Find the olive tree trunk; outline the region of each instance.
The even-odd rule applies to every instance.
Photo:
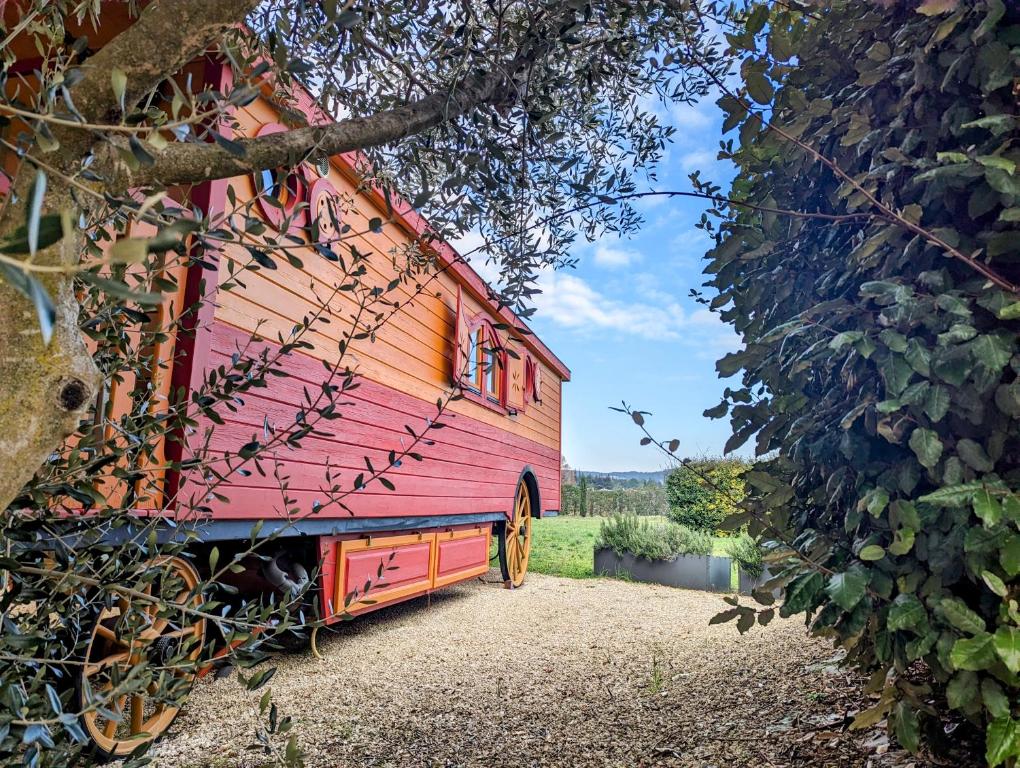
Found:
[[[73,291],[73,271],[84,249],[83,233],[75,232],[57,244],[36,254],[31,263],[43,268],[66,267],[66,272],[32,272],[51,298],[55,313],[51,339],[46,343],[34,302],[7,282],[0,282],[0,510],[5,509],[46,459],[74,429],[93,401],[100,382],[99,374],[78,327],[79,306]],[[52,212],[66,211],[77,222],[76,207],[66,186],[55,183],[46,194],[47,208]],[[24,220],[25,203],[8,206],[7,220],[0,225],[0,239],[5,240]],[[26,192],[27,183],[15,185],[13,193]]]

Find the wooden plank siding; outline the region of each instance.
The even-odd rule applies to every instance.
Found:
[[[414,294],[414,285],[402,284],[385,298],[402,303],[373,340],[353,341],[343,362],[357,371],[360,387],[341,396],[343,419],[319,422],[317,427],[332,434],[305,438],[301,450],[280,450],[271,459],[288,478],[290,495],[304,512],[325,501],[326,464],[348,489],[354,477],[365,470],[366,455],[376,467],[386,466],[389,451],[401,451],[410,439],[405,424],[420,434],[451,387],[457,294],[464,277],[449,269],[430,281],[428,290]],[[516,486],[523,468],[530,467],[537,478],[543,511],[559,508],[561,374],[539,356],[532,355],[541,369],[541,403],[529,399],[516,415],[466,399],[453,402],[442,420],[447,427],[427,434],[433,445],[415,447],[425,461],[406,460],[386,476],[397,487],[391,492],[376,483],[343,499],[355,516],[370,517],[495,512],[510,514]],[[287,339],[295,324],[320,307],[315,295],[328,296],[344,276],[339,266],[307,246],[293,251],[303,264],[299,269],[269,248],[278,268],[239,273],[241,284],[224,291],[222,286],[230,277],[229,262],[248,263],[251,257],[241,245],[222,248],[215,316],[201,331],[209,343],[205,369],[230,365],[230,356],[255,333],[271,348],[279,334]],[[209,449],[215,454],[232,452],[262,433],[265,420],[280,430],[291,426],[303,403],[303,389],[316,392],[326,374],[322,364],[339,360],[338,346],[357,303],[343,292],[330,301],[331,322],[317,324],[303,336],[313,349],[291,353],[285,365],[289,378],[270,377],[267,388],[248,393],[239,413],[219,412],[227,423],[214,429]],[[384,287],[399,273],[392,262],[415,238],[400,224],[385,222],[381,231],[369,232],[369,219],[388,217],[371,195],[357,189],[342,158],[332,158],[327,179],[353,205],[340,216],[352,234],[339,252],[347,255],[349,242],[369,257],[363,282]],[[208,500],[215,517],[237,519],[282,515],[276,481],[254,473],[217,488],[230,502]],[[255,135],[262,126],[277,121],[277,114],[263,98],[235,111],[236,135]],[[468,316],[483,314],[496,323],[505,321],[496,308],[464,290],[463,299]],[[229,181],[240,204],[256,195],[251,177]],[[334,504],[318,514],[348,518],[351,513]],[[307,239],[307,232],[293,228],[289,234]],[[512,347],[524,351],[523,341],[513,340]],[[190,481],[185,496],[195,491]]]
[[[433,445],[418,445],[423,462],[406,459],[386,476],[396,485],[393,492],[376,483],[343,499],[356,516],[375,517],[415,514],[450,514],[480,512],[509,512],[520,472],[526,466],[533,468],[545,510],[558,508],[560,456],[556,449],[459,413],[444,418],[445,428],[428,432]],[[283,448],[267,456],[263,463],[268,472],[275,463],[288,479],[290,494],[305,511],[329,498],[323,490],[326,462],[349,489],[354,477],[365,470],[364,456],[368,456],[376,467],[385,466],[389,450],[401,451],[410,439],[405,424],[421,433],[425,418],[434,414],[434,404],[365,378],[357,389],[344,394],[343,418],[319,426],[333,435],[307,437],[299,450]],[[235,414],[223,413],[226,424],[213,429],[209,447],[213,454],[232,451],[262,433],[265,420],[278,429],[293,423],[295,413],[302,407],[303,389],[314,390],[323,375],[322,365],[312,356],[293,351],[284,363],[290,377],[271,379],[267,388],[245,395],[245,407]],[[250,518],[253,508],[281,506],[275,478],[254,473],[248,477],[234,477],[228,485],[217,490],[230,500],[208,502],[216,518]],[[231,351],[248,340],[248,334],[218,321],[212,328],[210,365],[229,365]],[[335,505],[317,514],[326,517],[350,517],[350,513]],[[263,341],[252,352],[276,345]]]
[[[422,294],[394,315],[374,343],[355,344],[351,353],[361,374],[432,401],[448,386],[452,373],[453,335],[457,281],[446,272],[435,280],[435,292]],[[318,307],[308,288],[313,283],[321,296],[329,293],[342,274],[336,265],[309,248],[296,253],[305,265],[301,270],[291,267],[281,255],[276,258],[277,269],[243,273],[244,286],[218,294],[216,317],[243,330],[253,331],[261,324],[261,333],[268,337],[289,333],[295,323]],[[559,443],[559,376],[543,363],[543,405],[531,404],[515,423],[498,414],[486,415],[488,422],[551,445]],[[389,263],[391,250],[411,244],[412,240],[395,225],[387,223],[380,234],[371,232],[349,239],[363,253],[371,254],[367,284],[385,286],[397,275]],[[356,305],[344,294],[334,299],[335,317],[328,326],[320,324],[304,338],[315,345],[315,357],[333,362],[338,358],[337,345],[347,317]],[[370,218],[387,216],[333,167],[328,178],[341,193],[355,198],[357,208],[345,214],[344,221],[352,226],[352,232],[366,232]],[[235,115],[247,133],[254,134],[262,124],[274,121],[275,115],[260,99]],[[256,194],[250,176],[230,180],[239,202]],[[249,262],[247,252],[237,245],[223,248],[223,258]],[[473,415],[482,410],[468,402],[456,403],[453,408]],[[465,295],[469,315],[484,311],[481,303]],[[412,291],[402,286],[392,298],[402,301],[410,297]],[[220,268],[221,283],[229,279],[229,269]],[[264,108],[256,115],[251,112],[259,104]],[[494,322],[500,319],[490,313]]]

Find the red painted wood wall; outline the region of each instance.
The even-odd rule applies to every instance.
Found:
[[[506,323],[507,315],[478,295],[485,289],[477,275],[463,264],[441,273],[424,292],[416,293],[413,284],[401,286],[389,297],[402,305],[372,341],[357,341],[343,362],[358,371],[359,388],[343,396],[342,419],[319,424],[332,435],[304,438],[300,450],[282,449],[261,463],[271,474],[273,462],[289,481],[289,494],[304,512],[326,501],[326,464],[346,489],[365,468],[366,455],[375,467],[385,466],[389,451],[400,451],[410,440],[405,424],[420,434],[452,384],[458,292],[468,315]],[[503,331],[503,341],[518,354],[507,362],[522,369],[527,357],[541,370],[540,399],[530,398],[516,414],[466,399],[453,402],[443,420],[447,428],[428,433],[433,445],[415,447],[423,462],[408,459],[385,476],[396,486],[391,492],[378,483],[343,499],[349,511],[338,506],[326,507],[320,515],[366,517],[498,512],[509,514],[520,472],[529,466],[539,485],[541,510],[559,508],[561,383],[570,373],[538,340],[528,336],[509,338]],[[318,307],[314,294],[327,295],[342,277],[339,267],[309,247],[294,250],[303,265],[294,267],[275,251],[276,268],[243,273],[242,285],[223,289],[231,273],[227,262],[248,263],[251,257],[243,247],[226,245],[221,253],[215,313],[200,330],[195,343],[207,370],[224,364],[255,333],[265,340],[288,336],[295,323]],[[303,390],[315,391],[326,375],[323,363],[336,363],[346,316],[356,308],[345,292],[331,301],[331,323],[317,325],[303,337],[313,348],[292,354],[285,366],[290,378],[269,378],[270,388],[246,395],[238,413],[218,410],[226,424],[215,429],[210,447],[215,452],[236,452],[241,445],[261,438],[266,420],[275,428],[287,428],[304,405]],[[389,217],[377,198],[359,185],[351,167],[341,158],[333,158],[325,177],[344,199],[341,219],[356,235],[349,239],[368,258],[367,284],[385,286],[397,275],[393,265],[417,237],[414,227],[423,225],[410,211],[372,232],[369,219]],[[248,519],[279,514],[283,506],[276,479],[253,473],[245,477],[235,475],[215,490],[229,501],[209,497],[208,504],[217,516]],[[267,100],[259,99],[234,113],[236,135],[255,135],[278,118]],[[229,180],[239,211],[257,193],[251,176]],[[184,497],[202,488],[202,479],[191,477]],[[230,210],[226,199],[209,202],[214,210]],[[308,230],[296,226],[289,234],[308,239]],[[310,187],[319,174],[310,168],[306,172]]]

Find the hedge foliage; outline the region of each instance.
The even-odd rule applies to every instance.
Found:
[[[585,488],[580,485],[566,484],[561,485],[560,513],[566,515],[593,516],[609,516],[614,514],[667,515],[666,491],[663,486],[657,483],[649,483],[635,488],[593,488],[588,484]]]
[[[666,479],[666,496],[669,506],[669,516],[674,522],[715,535],[720,529],[724,520],[737,512],[746,492],[742,475],[749,467],[748,463],[740,459],[700,458],[685,460],[683,464],[670,472]]]
[[[947,720],[967,720],[984,732],[988,765],[1016,765],[1020,756],[1020,434],[1020,295],[978,273],[975,267],[994,271],[1000,283],[1020,283],[1020,124],[1017,119],[1020,66],[1020,10],[999,0],[881,4],[835,0],[804,15],[783,4],[755,4],[729,43],[742,54],[741,91],[722,96],[727,131],[739,131],[721,152],[739,167],[729,196],[761,207],[720,206],[718,230],[710,217],[702,224],[718,235],[708,271],[719,296],[714,305],[741,332],[746,348],[719,361],[721,376],[742,375],[710,417],[730,416],[734,434],[727,451],[753,439],[761,462],[745,476],[751,487],[749,512],[734,521],[773,539],[770,569],[782,569],[786,615],[804,613],[812,630],[848,650],[847,662],[870,673],[879,704],[858,716],[858,726],[887,720],[901,744],[916,751],[925,735],[935,738]],[[854,217],[830,220],[777,213],[775,208]],[[816,150],[847,174],[845,179],[796,142]],[[762,122],[767,116],[789,136],[785,138]]]
[[[741,532],[727,541],[727,550],[730,556],[738,565],[745,572],[755,579],[759,578],[764,571],[763,555],[759,544],[750,536],[746,533]]]

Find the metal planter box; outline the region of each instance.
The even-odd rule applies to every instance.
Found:
[[[739,570],[739,592],[746,595],[750,594],[772,579],[774,575],[766,567],[756,580],[743,570]],[[779,598],[782,592],[780,588],[775,588],[771,590],[774,597]]]
[[[656,583],[670,586],[718,592],[731,592],[731,558],[711,556],[682,555],[671,561],[663,560],[650,560],[627,553],[620,555],[608,548],[601,548],[594,551],[594,570],[597,575],[620,576],[642,582]]]

